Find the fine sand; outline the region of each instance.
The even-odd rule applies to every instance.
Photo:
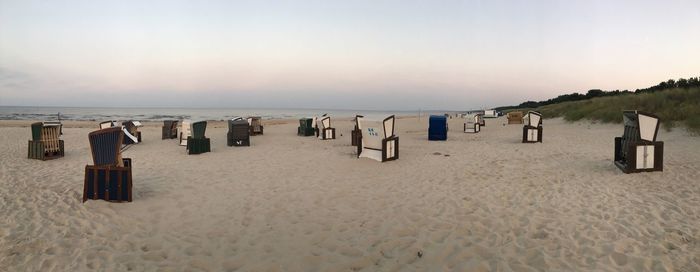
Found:
[[[348,120],[334,122],[339,138],[330,142],[296,135],[295,121],[265,121],[265,135],[252,137],[252,147],[227,147],[225,123],[210,123],[206,135],[211,138],[213,152],[191,156],[174,140],[161,140],[160,124],[150,123],[142,128],[144,142],[128,149],[123,156],[133,158],[133,203],[113,203],[91,200],[82,204],[84,166],[91,163],[87,134],[97,126],[97,122],[67,122],[64,129],[65,157],[49,161],[27,160],[27,141],[31,136],[27,121],[0,121],[0,271],[443,271],[700,271],[700,138],[689,136],[684,130],[660,131],[659,139],[665,141],[664,172],[624,174],[612,164],[613,137],[622,134],[622,125],[567,123],[560,119],[545,120],[543,144],[520,144],[522,125],[503,125],[504,119],[486,119],[487,125],[480,134],[463,134],[461,120],[452,118],[447,142],[427,142],[427,119],[405,118],[397,120],[397,133],[400,138],[400,160],[384,163],[357,158],[349,139],[352,123]]]

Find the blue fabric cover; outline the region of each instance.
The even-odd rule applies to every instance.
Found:
[[[431,115],[429,119],[429,127],[428,132],[429,136],[429,140],[447,140],[447,119],[445,116]]]

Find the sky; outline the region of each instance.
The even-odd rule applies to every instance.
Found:
[[[700,1],[539,0],[535,1],[235,1],[92,1],[0,0],[0,105],[29,106],[163,107],[304,108],[393,110],[435,109],[456,110],[487,108],[555,97],[561,94],[595,89],[614,90],[645,88],[665,80],[700,76]]]

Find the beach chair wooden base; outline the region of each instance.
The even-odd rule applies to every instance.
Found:
[[[199,154],[209,152],[211,151],[210,144],[210,139],[208,138],[202,138],[200,139],[189,137],[187,139],[187,146],[188,154],[192,155],[193,154]]]
[[[230,146],[250,146],[250,138],[238,138],[238,139],[230,132],[228,132],[227,135],[227,145]]]
[[[298,131],[297,135],[300,136],[313,136],[317,133],[315,133],[315,129],[310,127],[308,128],[306,128],[298,127]]]
[[[132,202],[132,177],[131,158],[122,159],[124,167],[108,166],[102,166],[86,165],[85,170],[85,174],[83,196],[83,203],[89,199],[96,200],[101,199],[112,202]]]
[[[356,146],[361,145],[361,141],[362,137],[361,131],[358,129],[353,129],[351,132],[351,144],[352,146]]]
[[[319,138],[322,140],[329,140],[336,139],[336,132],[335,128],[324,128],[326,129],[319,130]]]
[[[472,125],[474,126],[469,126],[466,124],[464,124],[464,132],[467,133],[478,133],[480,130],[480,124],[476,123]]]
[[[615,152],[614,161],[615,165],[625,173],[651,172],[656,171],[663,171],[663,159],[664,143],[659,141],[655,142],[644,142],[646,141],[628,143],[626,159],[622,154],[623,148],[622,141],[622,137],[615,137]]]
[[[250,136],[264,135],[263,134],[264,130],[262,125],[256,129],[255,127],[251,126],[250,129]]]
[[[59,158],[64,156],[64,141],[59,139],[58,143],[58,150],[51,151],[47,151],[47,149],[44,142],[38,141],[29,140],[28,147],[28,158],[32,159],[47,160]]]
[[[543,130],[541,126],[540,127],[524,126],[523,129],[523,134],[522,143],[533,143],[542,142],[542,138],[543,136],[542,134]]]
[[[382,149],[380,150],[377,149],[376,151],[381,151],[381,162],[391,161],[399,159],[399,136],[393,136],[382,140]],[[357,155],[359,159],[361,153],[363,149],[362,144],[362,140],[361,135],[359,142],[357,146]]]

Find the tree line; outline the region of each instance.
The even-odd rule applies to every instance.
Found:
[[[515,106],[506,106],[495,108],[498,111],[521,108],[536,108],[542,106],[564,102],[585,100],[597,97],[612,96],[627,94],[650,93],[676,88],[685,88],[700,87],[700,77],[692,77],[687,79],[681,78],[677,80],[669,79],[668,81],[664,81],[654,86],[642,89],[637,89],[633,92],[628,90],[623,90],[605,91],[598,89],[592,89],[584,94],[576,92],[569,94],[560,95],[555,98],[537,102],[535,101],[527,101]]]

